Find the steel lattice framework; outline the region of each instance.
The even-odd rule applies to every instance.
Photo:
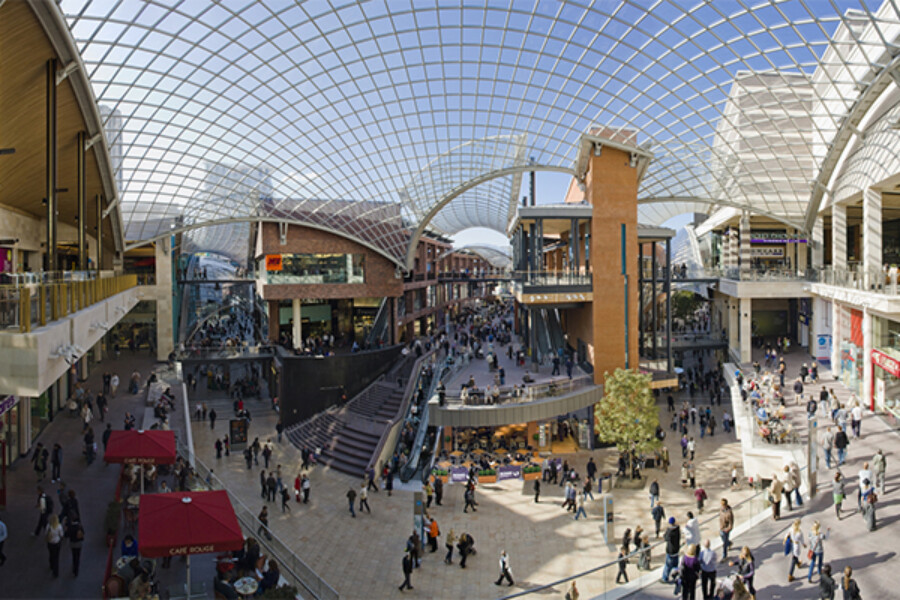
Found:
[[[384,0],[369,2],[62,0],[61,5],[80,49],[99,102],[112,109],[117,125],[106,132],[123,157],[118,166],[123,216],[136,242],[158,235],[158,222],[172,218],[174,228],[268,218],[306,222],[352,237],[402,264],[410,238],[401,234],[429,220],[432,227],[448,235],[478,224],[503,231],[515,207],[522,173],[532,169],[572,172],[580,136],[595,126],[634,133],[631,140],[655,155],[641,186],[642,212],[651,220],[709,205],[748,209],[808,228],[831,176],[862,97],[893,68],[900,28],[898,0],[646,1],[642,0],[461,2]]]

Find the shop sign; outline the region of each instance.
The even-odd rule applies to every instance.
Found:
[[[499,467],[497,470],[497,480],[501,481],[509,479],[518,479],[522,477],[522,469],[520,465],[505,465]]]
[[[832,336],[823,334],[817,336],[816,357],[818,361],[831,361],[832,345]]]
[[[784,258],[784,247],[768,247],[764,246],[762,247],[751,247],[751,257],[756,258]]]
[[[455,467],[450,470],[449,478],[449,482],[454,483],[465,483],[468,479],[468,469],[464,467]]]
[[[872,362],[890,374],[895,377],[900,377],[900,361],[878,350],[872,349]]]
[[[266,255],[266,271],[282,271],[283,269],[282,255],[278,254],[271,255]]]
[[[807,239],[803,238],[789,236],[787,233],[774,231],[756,231],[750,233],[751,243],[773,244],[774,243],[807,243]]]
[[[0,400],[0,415],[3,415],[16,405],[17,401],[17,396],[11,395],[6,397],[2,400]]]

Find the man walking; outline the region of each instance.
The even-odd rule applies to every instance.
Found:
[[[52,469],[51,482],[61,481],[62,448],[59,443],[55,443],[51,453],[51,465]]]
[[[708,538],[704,543],[699,555],[701,571],[701,588],[704,600],[710,600],[714,597],[715,591],[716,578],[718,558],[716,553],[710,548],[710,541]]]
[[[651,483],[649,489],[650,506],[651,510],[654,508],[655,504],[659,502],[660,490],[658,482],[655,478]]]
[[[822,444],[827,468],[831,470],[833,460],[832,456],[835,439],[835,435],[832,431],[830,425],[826,430],[822,440]]]
[[[719,514],[719,519],[720,535],[723,545],[723,560],[727,559],[728,550],[731,544],[730,535],[734,525],[734,517],[732,509],[729,505],[727,499],[722,498]]]
[[[842,466],[845,462],[846,454],[846,450],[849,444],[849,439],[843,427],[840,425],[834,439],[834,446],[837,451],[838,466]]]
[[[356,515],[355,512],[355,504],[356,494],[355,490],[351,488],[348,491],[346,495],[349,505],[349,512],[354,519]]]
[[[466,489],[464,493],[464,498],[465,502],[464,509],[464,513],[467,513],[469,508],[472,508],[473,512],[477,512],[477,509],[475,508],[474,495],[474,489],[470,483]]]
[[[402,560],[402,568],[404,576],[404,582],[398,587],[401,592],[405,589],[414,589],[411,584],[410,577],[413,570],[413,561],[410,555],[410,551],[407,550]]]
[[[661,502],[657,502],[651,511],[651,515],[653,519],[655,524],[655,528],[656,538],[660,538],[661,523],[666,515],[665,511]]]
[[[39,521],[32,536],[36,536],[43,532],[47,525],[49,517],[53,510],[52,500],[44,491],[42,487],[37,487],[38,496],[37,507],[39,510]]]
[[[362,483],[361,488],[359,494],[359,510],[361,514],[364,508],[371,515],[371,510],[368,503],[367,498],[367,487],[365,479]]]
[[[442,505],[443,487],[443,481],[441,477],[435,477],[434,486],[435,499],[435,503],[438,507]]]
[[[670,517],[668,521],[669,524],[664,536],[666,544],[666,558],[661,581],[664,583],[669,583],[669,575],[671,571],[678,568],[679,553],[680,545],[680,527],[678,526],[674,517]]]
[[[886,457],[885,457],[882,449],[879,449],[873,458],[872,463],[875,480],[875,485],[879,490],[881,495],[885,495],[886,463]]]
[[[81,551],[84,538],[84,531],[80,521],[77,511],[74,514],[70,513],[68,526],[66,530],[66,536],[69,540],[72,557],[72,573],[75,578],[79,574]]]
[[[260,524],[257,531],[257,535],[264,534],[267,539],[270,540],[272,539],[268,527],[268,508],[264,505],[261,511],[258,516]]]
[[[495,583],[495,585],[501,585],[504,578],[508,581],[508,586],[513,586],[514,582],[512,578],[509,561],[509,558],[505,550],[501,550],[499,562],[500,574],[498,579]]]
[[[208,414],[210,423],[210,428],[214,430],[215,423],[217,416],[215,409],[211,409]]]

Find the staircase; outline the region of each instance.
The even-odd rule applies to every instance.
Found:
[[[303,422],[287,429],[285,433],[290,441],[299,448],[318,448],[321,462],[337,470],[354,476],[363,477],[370,460],[377,447],[389,420],[395,418],[402,404],[404,388],[397,384],[397,377],[407,373],[408,357],[403,357],[394,369],[368,387],[342,407],[330,409],[317,414]]]

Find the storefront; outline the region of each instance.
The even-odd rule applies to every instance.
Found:
[[[0,509],[4,509],[6,505],[7,475],[7,467],[19,456],[19,430],[20,426],[19,409],[16,396],[0,397]]]
[[[893,411],[900,412],[900,353],[891,349],[873,349],[871,358],[873,366],[873,389],[871,410],[894,414]]]
[[[840,378],[843,384],[854,393],[860,394],[863,377],[864,360],[863,355],[863,333],[862,328],[863,316],[862,311],[839,305],[840,316],[839,339],[834,341],[839,344],[840,356]]]

